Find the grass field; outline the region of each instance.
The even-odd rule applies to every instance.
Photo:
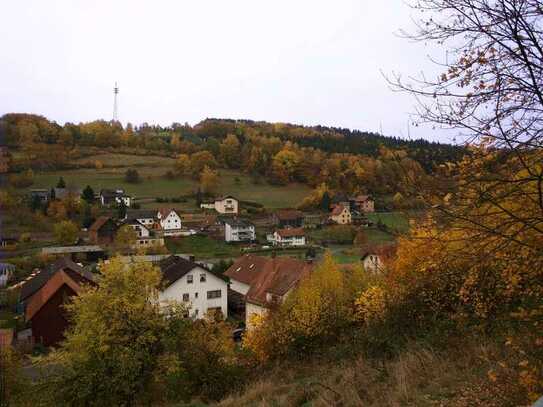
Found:
[[[383,223],[391,229],[396,230],[399,232],[406,232],[409,227],[409,222],[405,214],[398,212],[376,212],[374,213],[368,213],[367,215],[368,219],[376,223],[380,220]]]
[[[35,173],[34,183],[30,188],[51,188],[55,186],[58,180],[62,176],[68,185],[83,188],[89,184],[95,191],[105,188],[123,188],[128,193],[139,199],[162,197],[172,198],[193,193],[198,188],[198,183],[193,179],[186,177],[173,179],[166,179],[163,175],[168,171],[173,169],[173,159],[153,156],[148,157],[118,154],[101,154],[80,159],[79,163],[90,161],[99,160],[104,164],[104,168],[99,169],[89,168],[49,172]],[[248,176],[238,171],[230,170],[220,170],[220,183],[217,194],[231,194],[242,200],[257,202],[269,208],[294,207],[310,192],[310,188],[301,184],[292,184],[285,186],[275,186],[264,183],[255,185]],[[136,184],[126,183],[123,178],[127,168],[136,168],[143,182]],[[188,203],[167,205],[182,209],[195,208],[194,201]],[[145,207],[165,206],[164,204],[146,203]]]

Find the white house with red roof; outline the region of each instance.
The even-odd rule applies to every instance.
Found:
[[[306,241],[305,232],[303,228],[286,228],[276,230],[273,235],[272,242],[274,245],[283,246],[306,246]]]

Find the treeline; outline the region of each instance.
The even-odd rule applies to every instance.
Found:
[[[189,173],[197,178],[206,164],[210,169],[219,168],[238,169],[252,176],[256,183],[263,179],[274,184],[300,182],[316,187],[326,182],[328,188],[352,193],[359,192],[381,195],[407,192],[407,179],[429,182],[428,174],[446,162],[458,160],[463,150],[455,146],[428,142],[423,140],[411,141],[385,137],[378,134],[324,127],[307,127],[289,124],[217,119],[207,119],[194,126],[176,123],[166,127],[145,124],[135,127],[130,124],[123,128],[120,123],[99,121],[61,126],[41,116],[26,114],[6,114],[0,120],[0,136],[5,144],[19,149],[18,159],[13,164],[19,169],[67,168],[69,161],[81,155],[81,147],[107,148],[134,153],[152,152],[179,158],[178,173]]]

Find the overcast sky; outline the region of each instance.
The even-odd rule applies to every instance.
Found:
[[[272,1],[238,0],[92,0],[21,0],[0,2],[0,113],[27,112],[41,114],[60,123],[112,118],[114,82],[119,82],[119,118],[122,122],[171,124],[177,122],[194,124],[207,117],[239,118],[311,125],[318,124],[378,131],[381,124],[385,135],[406,137],[408,114],[414,111],[412,97],[391,91],[380,73],[396,71],[410,76],[421,71],[436,73],[426,58],[430,51],[424,44],[415,44],[397,36],[398,30],[412,28],[411,17],[416,15],[402,0],[276,0]],[[447,141],[446,134],[428,127],[411,130],[411,136]]]

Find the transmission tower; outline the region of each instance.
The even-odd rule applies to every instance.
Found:
[[[119,92],[119,88],[118,87],[117,82],[115,82],[114,93],[113,115],[113,121],[118,121],[118,104],[117,97]]]

